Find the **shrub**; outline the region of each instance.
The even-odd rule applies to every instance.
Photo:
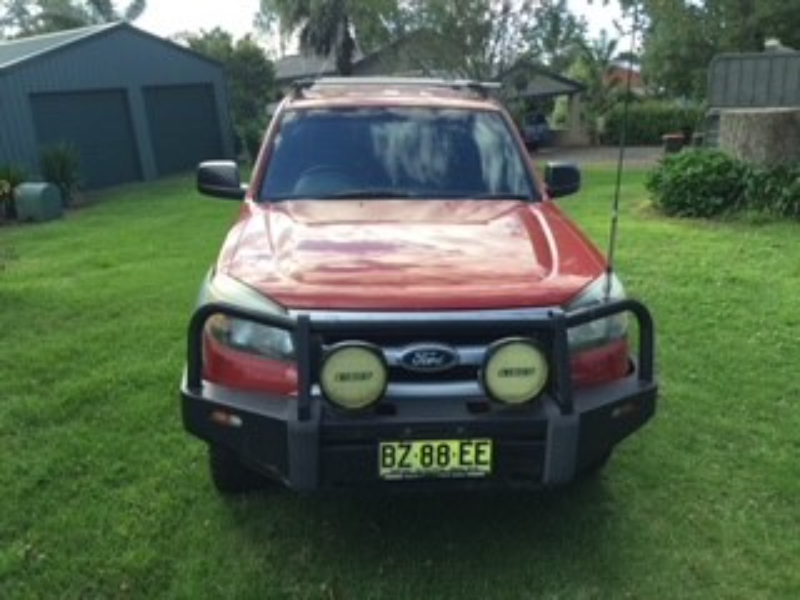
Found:
[[[689,108],[682,108],[668,103],[658,102],[647,102],[638,104],[631,104],[629,108],[628,128],[626,137],[627,145],[660,145],[662,141],[662,136],[671,133],[684,133],[690,142],[692,134],[703,119],[703,112],[699,107]],[[621,142],[624,119],[624,106],[618,104],[606,115],[603,139],[604,143],[617,144]]]
[[[768,167],[754,167],[750,169],[745,181],[745,204],[748,210],[775,216],[800,219],[800,164],[793,165],[783,165]]]
[[[800,164],[769,166],[758,166],[742,161],[716,150],[692,150],[668,156],[648,175],[646,183],[656,205],[667,214],[688,217],[712,217],[731,212],[743,211],[775,217],[800,219]]]
[[[746,164],[716,150],[690,150],[667,156],[661,162],[648,176],[646,183],[656,205],[667,214],[677,216],[708,218],[744,208],[747,179],[750,169]]]
[[[16,218],[16,208],[14,200],[14,189],[20,184],[24,182],[27,177],[25,170],[20,166],[10,165],[0,165],[0,216],[10,220]]]
[[[265,126],[259,122],[254,120],[242,125],[239,129],[238,133],[242,143],[250,161],[253,162],[257,157],[265,130]]]
[[[49,147],[43,150],[40,157],[40,166],[44,180],[55,185],[61,190],[63,206],[70,206],[76,198],[81,183],[80,168],[80,155],[77,149],[73,144],[62,142]]]

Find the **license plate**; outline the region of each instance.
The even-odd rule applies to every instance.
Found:
[[[393,480],[423,478],[471,478],[484,477],[490,474],[492,469],[492,439],[468,439],[466,440],[419,440],[380,442],[378,451],[379,474],[382,479]]]

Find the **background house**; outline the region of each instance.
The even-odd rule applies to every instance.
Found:
[[[633,67],[626,64],[613,64],[604,75],[604,83],[612,83],[621,91],[626,90],[629,84],[629,77],[631,93],[639,97],[643,97],[648,93],[641,73],[638,67]]]
[[[430,31],[421,30],[405,36],[367,55],[357,52],[353,64],[353,76],[367,77],[374,76],[435,77],[458,79],[465,78],[465,74],[459,71],[459,61],[454,59],[455,53],[446,40]],[[555,133],[556,144],[578,145],[588,143],[588,137],[582,122],[582,110],[580,97],[585,88],[582,84],[555,73],[541,66],[522,63],[513,67],[497,77],[504,85],[503,97],[507,100],[527,106],[530,112],[539,112],[540,106],[551,106],[554,99],[562,96],[567,98],[567,122],[565,128]],[[286,56],[276,61],[276,80],[280,88],[285,92],[294,81],[305,79],[336,75],[336,63],[333,55],[327,58],[309,54]]]
[[[234,151],[224,73],[220,65],[192,51],[123,23],[115,23],[0,43],[0,163],[18,164],[36,173],[41,150],[53,144],[67,141],[76,147],[80,155],[84,188],[91,189],[157,177],[194,168],[198,161],[208,158],[232,156]]]
[[[588,134],[583,122],[581,96],[585,89],[583,84],[555,73],[539,65],[522,63],[507,71],[503,78],[504,84],[508,89],[506,94],[511,102],[520,101],[524,103],[528,116],[538,114],[551,114],[554,101],[558,98],[566,98],[566,120],[562,128],[553,131],[552,143],[556,145],[586,145],[589,141]]]
[[[353,76],[418,76],[441,76],[462,77],[453,70],[453,66],[446,58],[453,51],[445,46],[441,38],[427,31],[419,31],[405,36],[366,55],[357,48],[353,60]],[[337,75],[335,55],[324,57],[313,54],[307,53],[283,57],[276,62],[276,81],[284,91],[295,80]]]
[[[334,56],[326,57],[319,56],[312,53],[302,53],[304,54],[289,55],[278,59],[275,64],[275,80],[280,89],[285,92],[292,82],[308,78],[337,75],[335,60]]]

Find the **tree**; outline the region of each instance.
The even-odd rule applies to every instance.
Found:
[[[526,32],[531,29],[538,0],[261,0],[261,12],[257,22],[262,30],[268,29],[277,22],[284,34],[299,33],[301,49],[325,55],[335,51],[339,73],[351,73],[353,52],[357,43],[362,49],[371,50],[412,34],[428,32],[437,38],[439,69],[478,79],[494,78],[529,51],[530,43]]]
[[[261,0],[261,19],[262,29],[277,21],[282,34],[290,35],[298,31],[301,49],[326,57],[335,52],[337,71],[343,75],[349,75],[352,71],[353,59],[356,47],[353,32],[353,8],[348,0]]]
[[[398,40],[411,33],[409,17],[402,0],[356,0],[352,3],[353,11],[352,15],[357,43],[360,50],[365,53],[370,53]]]
[[[31,8],[29,0],[0,0],[0,39],[6,39],[14,36],[17,32],[19,23],[28,22],[31,18]]]
[[[133,0],[122,10],[118,9],[111,0],[33,0],[3,0],[0,4],[3,10],[4,16],[0,21],[0,29],[4,36],[22,37],[122,20],[133,21],[143,13],[146,7],[146,0]]]
[[[576,17],[569,9],[567,5],[567,0],[543,0],[534,13],[534,22],[527,35],[530,42],[530,51],[533,56],[556,72],[563,72],[574,62],[578,55],[581,44],[585,43],[587,25],[585,19]]]
[[[705,94],[708,66],[714,55],[718,53],[719,44],[715,30],[716,26],[704,13],[704,8],[693,5],[674,5],[669,14],[663,13],[651,19],[650,24],[643,36],[643,44],[645,49],[643,61],[643,71],[656,89],[671,97],[702,98]]]
[[[260,10],[256,18],[256,28],[265,33],[274,33],[276,27],[282,38],[291,38],[298,34],[301,50],[326,57],[335,54],[337,69],[341,74],[349,74],[352,70],[352,65],[357,46],[362,52],[369,52],[397,40],[408,32],[408,12],[399,0],[260,0]]]
[[[202,30],[198,33],[183,33],[176,36],[177,40],[185,43],[193,50],[224,65],[229,64],[232,55],[234,51],[234,39],[231,33],[219,27],[209,30]]]
[[[601,131],[602,127],[600,123],[616,102],[620,91],[619,86],[620,82],[618,78],[611,76],[617,57],[618,40],[610,37],[604,30],[600,37],[591,41],[581,43],[579,58],[570,70],[570,76],[585,84],[584,103],[590,135],[596,137]]]
[[[642,35],[644,48],[643,73],[648,81],[667,95],[700,98],[705,96],[708,64],[715,55],[724,52],[762,51],[768,38],[777,38],[789,46],[800,47],[800,14],[795,0],[773,0],[766,2],[750,0],[675,0],[668,2],[661,0],[619,0],[630,15],[635,10],[640,11],[644,18]]]
[[[263,49],[248,35],[236,41],[230,33],[217,27],[210,31],[202,31],[198,34],[187,34],[182,37],[192,49],[222,64],[225,70],[228,81],[232,118],[238,136],[244,143],[252,158],[257,151],[267,120],[266,106],[275,97],[274,68]]]
[[[494,79],[505,72],[521,58],[530,54],[531,46],[529,33],[534,23],[538,0],[409,0],[403,3],[407,14],[408,29],[413,30],[425,29],[434,32],[442,41],[443,46],[449,48],[448,55],[440,58],[452,63],[446,66],[463,76],[475,79]]]
[[[142,15],[146,8],[146,0],[131,0],[129,4],[122,10],[118,10],[112,0],[85,0],[94,13],[95,17],[102,22],[106,22],[122,20],[127,21],[134,21]]]

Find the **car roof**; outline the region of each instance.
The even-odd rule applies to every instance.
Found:
[[[499,84],[479,82],[468,80],[430,79],[425,78],[347,77],[325,78],[296,82],[286,101],[285,107],[308,108],[339,106],[403,105],[460,108],[476,110],[500,110],[500,105],[491,94],[500,88]]]

